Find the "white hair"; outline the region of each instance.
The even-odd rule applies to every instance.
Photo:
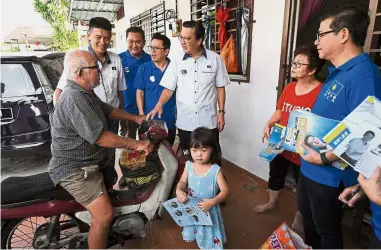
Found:
[[[72,80],[74,80],[77,74],[80,70],[81,68],[89,66],[89,62],[87,57],[86,59],[86,54],[90,52],[82,50],[75,50],[73,51],[67,52],[65,57],[64,64],[64,69],[66,70],[67,74],[67,79]]]

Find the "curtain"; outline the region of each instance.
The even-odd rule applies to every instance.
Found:
[[[317,12],[325,0],[302,0],[302,6],[300,10],[299,16],[298,29],[298,33],[302,32],[302,31],[307,23]]]

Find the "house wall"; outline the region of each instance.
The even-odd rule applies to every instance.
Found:
[[[277,93],[276,89],[278,81],[284,13],[285,1],[273,0],[255,0],[254,5],[254,18],[257,22],[253,24],[252,36],[251,73],[250,83],[242,83],[232,82],[226,89],[227,94],[226,107],[226,126],[224,130],[221,134],[221,145],[223,153],[223,157],[237,165],[264,179],[268,179],[268,163],[258,156],[262,146],[261,139],[261,132],[263,127],[275,109]],[[127,29],[130,18],[160,3],[162,1],[154,0],[150,0],[140,1],[138,5],[135,0],[124,0],[125,18],[124,24]],[[182,0],[178,0],[178,18],[184,21],[190,20],[190,1]],[[182,49],[176,37],[172,37],[171,33],[167,27],[167,36],[171,38],[172,44],[170,56],[181,53]],[[167,0],[165,3],[165,9],[175,8],[175,0]],[[119,51],[119,42],[116,43]]]

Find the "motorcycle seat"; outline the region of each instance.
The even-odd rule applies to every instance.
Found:
[[[45,173],[41,173],[29,176],[21,177],[11,177],[7,178],[1,182],[1,207],[12,207],[12,204],[29,203],[46,201],[53,200],[73,200],[73,198],[66,190],[59,186],[55,186],[50,177],[48,172],[43,172]]]

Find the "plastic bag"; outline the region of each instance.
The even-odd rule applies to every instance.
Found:
[[[221,56],[221,58],[225,65],[228,72],[230,73],[234,73],[238,72],[238,59],[237,57],[235,44],[232,34],[224,46],[220,54]]]
[[[285,222],[283,222],[270,236],[260,248],[261,249],[311,249],[310,247],[306,245],[301,237],[296,233],[289,228]]]

